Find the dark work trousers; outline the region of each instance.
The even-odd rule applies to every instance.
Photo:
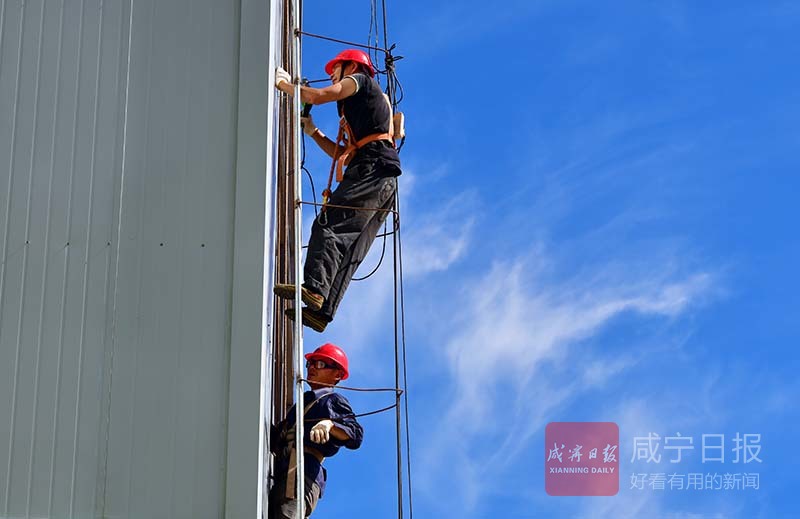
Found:
[[[286,486],[285,478],[278,481],[269,492],[268,501],[268,515],[269,519],[296,519],[297,503],[297,499],[285,498]],[[320,499],[320,488],[312,478],[305,477],[304,489],[305,499],[305,517],[310,516],[315,509]]]
[[[388,215],[387,211],[342,209],[329,206],[313,223],[304,269],[304,287],[323,296],[325,300],[320,313],[332,320],[348,286],[359,265],[365,258],[378,232]],[[329,204],[365,208],[393,209],[396,190],[396,177],[385,175],[379,158],[350,163],[343,176],[343,180],[331,194]]]

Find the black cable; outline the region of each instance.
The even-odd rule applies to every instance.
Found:
[[[358,418],[372,415],[377,414],[393,409],[397,406],[397,403],[395,403],[390,406],[374,411],[353,415],[354,418]]]
[[[358,414],[352,414],[340,416],[343,418],[360,418],[368,416],[374,415],[388,411],[395,408],[397,405],[396,403],[389,406],[376,410]],[[303,422],[318,422],[321,420],[318,418],[305,418]]]
[[[379,43],[378,37],[377,0],[370,0],[370,23],[367,41],[368,45],[372,45],[373,28],[375,37],[374,41],[376,48]],[[370,48],[371,56],[371,60],[374,66],[378,59],[378,51]],[[380,85],[380,77],[376,77],[376,79]]]
[[[367,279],[376,273],[380,267],[383,261],[385,255],[386,247],[386,234],[387,236],[386,229],[387,224],[385,220],[384,224],[384,228],[382,248],[381,255],[377,264],[371,272],[365,276],[358,278],[352,278],[352,281],[361,281]]]
[[[397,244],[398,235],[396,232],[393,236],[394,251],[393,249],[393,277],[394,281],[393,285],[394,295],[394,342],[395,364],[395,387],[399,387],[400,365],[398,326],[398,254],[399,252]],[[401,413],[400,406],[401,394],[396,394],[396,442],[398,509],[398,518],[402,519],[403,515],[403,485],[402,462],[402,450]],[[395,197],[394,206],[396,210],[398,206],[398,197]],[[394,224],[396,230],[398,224],[396,218]],[[397,186],[395,179],[395,187]]]
[[[399,246],[399,232],[395,232],[393,235],[394,247],[394,304],[395,366],[395,386],[399,388],[399,365],[400,361],[398,343],[398,257],[401,253]],[[396,447],[397,455],[398,518],[403,519],[403,485],[402,462],[402,441],[400,404],[401,394],[396,396],[396,429],[397,443]],[[396,80],[394,66],[394,60],[390,50],[387,54],[386,66],[387,70],[387,89],[392,107],[396,110],[397,106],[396,93]],[[385,0],[381,0],[383,16],[384,45],[388,45],[387,15]],[[399,215],[399,196],[396,196],[394,204],[396,211],[392,214]],[[394,231],[399,231],[399,222],[394,215]],[[413,515],[413,509],[409,500],[409,512]],[[405,347],[403,353],[404,373],[405,371]],[[404,310],[401,305],[400,310],[402,316]],[[394,186],[397,187],[397,180]],[[404,322],[404,315],[401,320]],[[409,483],[409,493],[411,488]]]
[[[301,140],[301,170],[305,172],[309,180],[312,193],[312,197],[316,205],[316,197],[315,188],[312,176],[310,172],[305,166],[306,154],[306,150],[305,135],[303,132]],[[315,219],[318,215],[317,207],[318,206],[314,205]]]
[[[413,502],[411,460],[411,451],[408,394],[407,364],[406,349],[405,322],[404,299],[403,274],[402,253],[402,244],[399,223],[395,232],[397,236],[399,272],[400,296],[401,333],[403,366],[404,413],[405,417],[406,441],[406,451],[409,509],[409,518],[413,519]],[[396,208],[399,215],[400,207],[399,197],[396,203]]]
[[[382,4],[383,24],[384,39],[383,41],[384,45],[388,45],[388,40],[387,21],[386,4],[385,0],[381,0]]]
[[[369,49],[386,53],[388,49],[385,49],[375,46],[361,44],[354,42],[334,38],[312,33],[310,33],[303,31],[297,31],[298,34],[304,35],[313,38],[315,38],[333,42],[351,46]]]
[[[403,390],[399,388],[362,388],[343,386],[336,384],[329,384],[317,381],[314,383],[320,386],[334,388],[344,390],[359,392],[392,392],[402,394]],[[306,383],[310,385],[310,381],[304,378],[300,378],[301,381]]]

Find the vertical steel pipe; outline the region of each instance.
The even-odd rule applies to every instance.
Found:
[[[293,107],[293,174],[295,190],[294,224],[295,296],[295,319],[294,338],[296,434],[295,438],[296,460],[296,503],[297,519],[305,519],[304,456],[303,444],[304,436],[304,417],[303,354],[302,291],[303,274],[302,269],[302,196],[301,152],[302,132],[300,120],[301,106],[301,19],[300,0],[292,0],[293,42],[293,80],[294,84]]]

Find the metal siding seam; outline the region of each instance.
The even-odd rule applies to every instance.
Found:
[[[83,28],[85,0],[81,0],[81,3],[78,36],[77,61],[77,67],[75,91],[75,105],[73,125],[73,135],[71,153],[70,190],[67,233],[69,237],[71,231],[72,211],[72,196],[74,183],[75,159],[77,143],[78,111],[79,112],[81,67],[82,63],[83,39]],[[75,482],[75,467],[77,462],[76,457],[77,457],[76,448],[77,438],[74,439],[73,446],[73,468],[71,472],[70,485],[70,493],[69,516],[74,518]],[[67,260],[69,256],[69,246],[67,249]],[[80,377],[78,381],[78,386],[80,386]],[[79,372],[80,370],[80,359],[79,361]]]
[[[102,510],[103,505],[98,503],[98,494],[102,497],[104,492],[106,473],[100,470],[104,465],[104,461],[100,459],[100,455],[105,455],[106,450],[101,442],[103,430],[103,417],[102,410],[104,405],[102,390],[105,384],[106,370],[105,354],[107,345],[107,327],[104,326],[104,331],[102,335],[101,380],[98,385],[99,391],[97,436],[96,449],[96,470],[91,503],[95,511]],[[111,240],[113,236],[113,226],[109,226],[109,236],[104,247],[105,253],[105,268],[102,293],[103,301],[101,306],[104,325],[107,321],[108,309],[109,283],[111,264]],[[100,83],[100,73],[102,66],[103,32],[105,5],[103,0],[101,0],[100,9],[101,14],[100,21],[100,28],[98,36],[98,56],[96,88],[97,96],[95,108],[95,128],[97,128],[97,120],[99,109]],[[117,60],[113,62],[118,65],[121,52],[122,24],[124,20],[124,9],[121,8],[119,37],[120,41],[117,53]],[[112,184],[111,195],[113,200],[113,183],[114,167],[116,156],[116,138],[111,152],[111,166]],[[119,74],[117,74],[117,80],[114,87],[113,96],[117,95],[119,84]],[[98,493],[98,488],[101,484],[104,489]],[[115,132],[116,136],[116,124],[114,124]]]
[[[163,265],[168,265],[169,272],[173,272],[177,264],[173,250],[176,249],[174,231],[177,223],[176,218],[167,218],[167,214],[174,215],[173,201],[177,195],[179,199],[182,188],[178,179],[168,182],[168,175],[173,175],[178,171],[176,167],[161,175],[160,217],[155,220],[165,223],[161,229],[166,247],[160,247]],[[169,288],[173,282],[177,282],[177,293],[180,298],[180,280],[176,280],[176,276],[167,275],[159,286],[162,294],[161,301],[168,306],[171,318],[161,319],[165,312],[159,312],[157,316],[159,340],[164,340],[175,331],[175,322],[173,312],[180,314],[182,310],[180,304],[174,307],[168,303],[174,291]],[[172,392],[171,410],[167,406],[168,397],[163,400],[164,409],[172,415],[172,436],[164,434],[173,467],[175,458],[175,431],[177,423],[177,410],[178,376],[169,377],[164,387]],[[172,164],[173,150],[178,147],[175,133],[170,132],[169,137],[162,140],[162,156],[165,164]],[[164,482],[161,487],[165,508],[171,510],[174,496],[174,469],[168,483]],[[172,127],[176,120],[176,104],[170,103],[166,118],[165,129]],[[165,354],[161,367],[166,368],[168,362],[174,364],[176,371],[179,366],[180,342],[175,347],[174,358],[167,359]],[[173,22],[173,27],[176,33],[180,33],[180,27],[177,22]],[[170,86],[177,83],[177,77],[170,77]],[[170,393],[166,390],[165,395]]]
[[[188,179],[190,120],[190,105],[192,50],[191,41],[186,46],[186,57],[185,61],[186,69],[184,78],[186,86],[184,90],[184,95],[186,102],[184,108],[185,114],[183,126],[183,172],[179,192],[179,209],[181,230],[178,234],[178,243],[176,255],[183,255],[186,222],[190,219],[186,217],[185,189],[192,183]],[[175,376],[175,387],[173,403],[172,438],[172,446],[178,446],[179,413],[181,409],[180,402],[181,356],[184,339],[184,308],[183,304],[185,269],[180,268],[181,273],[178,292],[178,339],[176,349]],[[179,454],[179,449],[173,448],[172,462],[171,483],[169,499],[169,508],[172,513],[171,517],[181,517],[177,514],[175,497]],[[188,41],[191,29],[194,25],[194,15],[193,3],[189,6],[187,30],[188,34],[184,35],[184,41]]]
[[[148,344],[152,347],[164,337],[166,305],[165,306],[167,279],[163,272],[153,267],[158,264],[166,264],[166,253],[163,247],[158,247],[155,254],[150,257],[151,262],[148,266],[147,274],[155,286],[149,294],[151,298],[156,294],[159,307],[152,303],[148,309],[153,317],[153,338]],[[168,88],[164,81],[166,75],[163,70],[163,66],[167,60],[159,61],[156,76],[161,81],[158,85],[161,89],[156,102],[159,108],[158,117],[159,138],[152,148],[155,162],[166,165],[169,148],[167,144],[170,135],[166,133],[169,105],[166,101]],[[161,171],[158,177],[158,191],[154,190],[152,207],[148,214],[147,225],[163,220],[166,213],[166,197],[167,186],[166,171]],[[150,477],[146,477],[145,498],[148,513],[155,502],[161,505],[161,493],[163,482]],[[160,461],[158,441],[152,441],[156,448],[144,449],[143,456],[147,462],[148,476],[156,460]],[[147,357],[145,367],[151,375],[165,364],[164,350],[159,348],[161,356],[157,363],[152,361],[155,357]],[[153,410],[158,417],[164,403],[159,399],[150,411],[150,420],[152,420]],[[161,240],[165,240],[164,236],[168,235],[166,228],[156,227],[155,231],[150,227],[146,227],[148,232],[160,232]],[[163,10],[157,12],[155,19],[163,23],[168,15],[162,3]],[[164,43],[164,36],[159,25],[158,35],[160,43]],[[149,435],[153,421],[148,421],[146,428]],[[146,390],[148,398],[153,385],[148,385]],[[145,205],[149,206],[150,202],[146,196]],[[146,239],[142,244],[145,248],[148,245]],[[159,171],[156,167],[148,172]],[[164,390],[167,386],[165,382],[162,387]],[[159,54],[159,58],[165,58]]]
[[[53,415],[53,429],[51,445],[50,470],[50,480],[48,492],[48,517],[52,517],[52,501],[55,473],[55,460],[56,440],[57,436],[59,391],[61,370],[61,358],[63,342],[63,326],[65,302],[64,302],[66,282],[66,270],[65,270],[62,283],[62,304],[60,312],[61,318],[59,329],[59,343],[57,352],[56,373],[56,380],[55,385],[56,391]],[[50,173],[47,234],[49,235],[50,223],[50,214],[52,195],[52,186],[55,168],[55,148],[61,73],[61,64],[63,41],[63,24],[64,0],[62,0],[61,5],[59,22],[58,45],[56,61],[56,71],[55,75],[56,81],[54,92],[53,127],[52,125],[50,152]],[[45,241],[49,243],[48,237]]]
[[[137,336],[134,351],[132,390],[129,429],[132,433],[129,454],[129,476],[128,483],[127,516],[131,517],[131,499],[133,482],[135,439],[137,385],[139,369],[139,353],[142,343],[142,326],[137,326]],[[148,51],[144,55],[147,62],[147,79],[145,83],[145,103],[143,108],[145,113],[144,131],[141,133],[144,137],[141,163],[145,164],[148,159],[149,150],[150,104],[151,93],[152,63],[151,59],[153,36],[153,22],[156,6],[156,0],[150,0],[151,4],[149,23],[148,41],[149,45]],[[140,245],[137,263],[138,271],[137,278],[138,282],[136,319],[139,321],[142,309],[142,296],[143,286],[142,279],[144,247]],[[141,237],[144,219],[144,203],[139,203],[138,225],[137,230]],[[142,186],[141,196],[143,201],[146,192]],[[142,178],[146,171],[141,171]],[[130,8],[133,12],[133,1]]]
[[[0,325],[2,321],[2,317],[5,271],[8,234],[8,225],[10,214],[11,199],[10,199],[12,187],[13,171],[9,168],[9,180],[7,190],[7,206],[5,218],[5,227],[2,256],[0,256]],[[0,51],[2,48],[4,33],[6,4],[5,0],[2,0],[2,7],[0,7]],[[13,156],[13,137],[16,123],[12,123],[12,146],[10,150]],[[0,52],[0,72],[2,69],[2,52]]]
[[[222,446],[218,453],[217,466],[218,480],[216,517],[224,517],[225,509],[225,483],[227,451],[227,427],[229,410],[225,398],[227,394],[226,390],[229,386],[230,346],[230,288],[225,298],[224,308],[225,322],[222,335],[227,343],[225,347],[218,350],[213,349],[213,341],[204,340],[205,345],[212,343],[211,351],[220,355],[223,368],[221,383],[223,394],[218,398],[221,414],[215,433],[219,435]],[[199,191],[202,194],[200,198],[205,204],[205,196],[208,196],[211,173],[208,144],[211,140],[210,124],[201,125],[203,129],[204,140],[200,152],[202,168],[202,173]],[[202,93],[202,105],[204,113],[208,114],[211,101],[211,89],[209,85],[210,81],[206,80],[201,83]],[[205,5],[203,21],[206,27],[213,27],[214,19],[212,2],[207,1]],[[214,256],[209,248],[205,248],[202,253],[199,271],[204,277],[210,262],[208,258]],[[201,38],[205,45],[200,54],[206,56],[210,55],[212,43],[209,38]],[[208,212],[202,210],[202,221],[204,233],[209,229],[208,221],[209,217]],[[233,274],[231,264],[227,262],[226,269],[232,283]],[[199,505],[195,500],[192,509],[192,517],[198,516],[194,509]],[[201,296],[210,290],[206,287],[201,287]],[[226,247],[226,243],[220,242],[220,246]],[[232,252],[232,246],[225,249]],[[214,243],[206,243],[213,247]],[[210,118],[206,115],[206,121]],[[195,429],[195,439],[197,434]]]
[[[2,4],[0,6],[0,49],[2,49],[2,44],[4,33],[4,26],[5,18],[6,4],[5,0],[2,0]],[[0,53],[0,72],[2,69],[2,53]]]
[[[105,264],[106,266],[104,274],[103,291],[103,303],[102,307],[107,313],[108,303],[108,287],[110,275],[111,263],[111,250],[110,246],[106,246]],[[92,500],[93,508],[97,511],[98,484],[97,480],[93,491]],[[99,458],[101,446],[99,434],[100,432],[98,429],[97,455]],[[96,480],[100,478],[105,478],[105,474],[100,474],[99,469],[96,474]],[[102,415],[98,415],[98,421],[102,421]],[[102,408],[103,401],[99,401],[99,407]],[[100,466],[98,459],[98,470]],[[103,480],[103,486],[105,486],[105,482]],[[105,333],[104,335],[104,343],[105,341]],[[103,364],[103,368],[105,368],[105,364]]]
[[[124,102],[123,100],[122,153],[120,164],[119,204],[117,216],[117,237],[112,300],[110,334],[108,346],[110,351],[108,362],[109,369],[108,374],[107,394],[105,395],[106,417],[105,434],[102,439],[104,450],[101,476],[102,491],[100,495],[100,501],[96,507],[99,512],[99,517],[106,517],[106,506],[109,451],[111,420],[111,406],[112,398],[114,357],[116,340],[117,306],[119,290],[119,271],[120,253],[122,238],[122,223],[127,135],[128,97],[130,82],[130,75],[132,24],[133,17],[132,2],[129,2],[128,31],[128,40],[126,62]],[[118,51],[118,64],[122,62],[122,56],[125,15],[124,4],[120,16],[120,47]],[[118,73],[114,92],[119,92],[119,75]],[[112,166],[116,164],[116,149],[115,145]]]
[[[91,236],[94,201],[94,185],[96,158],[97,125],[99,98],[99,78],[101,59],[101,47],[104,12],[101,7],[99,18],[97,54],[95,85],[95,95],[92,120],[92,132],[90,169],[87,218],[86,223],[86,239],[84,249],[84,258],[83,281],[81,303],[81,319],[78,355],[78,369],[73,446],[72,481],[73,481],[70,505],[70,516],[74,518],[75,490],[75,481],[77,477],[81,406],[83,375],[84,344],[86,339],[87,304],[88,294]]]
[[[14,174],[14,165],[17,118],[19,109],[19,92],[22,55],[22,45],[25,11],[24,2],[21,6],[19,36],[18,56],[16,73],[15,94],[12,123],[12,131],[9,166],[9,175],[8,200],[6,215],[6,225],[2,263],[2,272],[0,272],[0,310],[2,309],[7,256],[8,231],[10,216],[12,181]],[[4,515],[9,515],[9,507],[14,438],[16,406],[16,396],[18,385],[18,380],[20,349],[20,336],[21,330],[18,329],[17,347],[15,357],[14,379],[12,393],[12,403],[10,423],[8,458],[5,494]],[[24,266],[23,269],[23,283],[20,290],[20,299],[19,322],[22,318],[22,296],[24,292]]]
[[[26,500],[26,517],[30,517],[30,512],[32,493],[36,431],[37,422],[39,383],[42,337],[44,322],[44,312],[46,289],[49,241],[49,228],[50,204],[52,200],[52,175],[49,180],[47,213],[45,227],[43,272],[40,301],[35,368],[33,387],[33,405],[28,480]],[[34,92],[34,103],[29,174],[32,184],[36,143],[36,137],[38,109],[40,90],[41,64],[44,20],[45,16],[45,0],[42,0],[42,4],[40,16],[39,33],[37,56],[37,68]]]
[[[2,0],[3,4],[0,4],[0,49],[4,48],[3,47],[3,36],[5,32],[6,20],[6,0]],[[4,53],[0,52],[0,73],[3,69],[3,54]]]

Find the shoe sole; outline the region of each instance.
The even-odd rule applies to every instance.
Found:
[[[303,312],[303,316],[302,320],[304,326],[308,327],[319,333],[323,333],[328,323],[308,314],[308,312]],[[285,310],[285,314],[290,320],[295,321],[296,315],[294,308],[290,308]]]
[[[321,309],[324,301],[322,302],[311,294],[307,289],[303,288],[301,294],[302,301],[311,309],[317,311]],[[281,286],[275,286],[273,290],[274,294],[279,297],[285,299],[293,299],[295,296],[295,290],[293,285],[283,285]]]

